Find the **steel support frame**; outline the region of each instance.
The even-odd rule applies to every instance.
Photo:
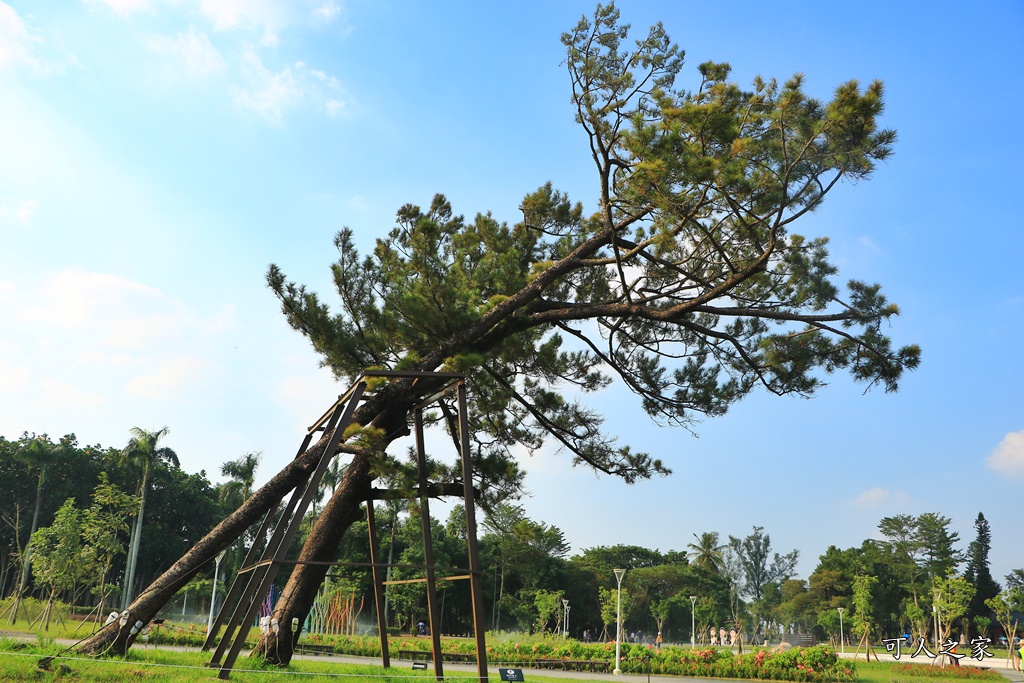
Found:
[[[209,665],[220,669],[219,678],[227,680],[244,643],[246,629],[241,626],[252,622],[260,606],[259,597],[266,593],[282,565],[310,503],[367,387],[366,379],[373,377],[448,380],[439,390],[414,408],[414,419],[424,548],[428,606],[435,674],[437,680],[443,680],[443,659],[440,642],[440,613],[437,607],[436,580],[429,515],[428,487],[423,427],[423,409],[453,389],[457,392],[458,432],[458,449],[461,460],[466,517],[470,585],[479,683],[488,683],[481,567],[479,562],[465,376],[461,373],[437,372],[367,371],[308,431],[296,457],[305,453],[316,431],[333,432],[316,468],[306,480],[295,488],[281,518],[260,558],[256,559],[255,545],[247,554],[203,647],[210,648],[233,600],[238,597],[225,631]],[[375,602],[384,668],[391,666],[386,625],[383,620],[384,584],[380,569],[391,565],[380,563],[372,497],[367,502],[367,517]],[[280,499],[268,513],[261,527],[261,537],[268,530]]]

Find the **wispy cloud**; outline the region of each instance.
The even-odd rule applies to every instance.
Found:
[[[0,1],[0,68],[21,64],[32,63],[35,59],[32,50],[33,43],[38,42],[39,39],[30,34],[24,22],[15,10],[8,4]]]
[[[30,199],[23,199],[10,202],[0,201],[0,222],[6,219],[22,225],[27,225],[31,223],[38,207],[38,203]]]
[[[244,86],[232,86],[231,91],[235,103],[244,109],[251,111],[272,122],[279,124],[285,111],[296,109],[310,102],[327,102],[325,106],[332,116],[341,112],[345,105],[340,99],[328,97],[330,93],[340,91],[340,86],[336,79],[319,70],[311,68],[300,61],[275,71],[267,67],[256,50],[250,48],[245,51],[243,62]]]
[[[37,409],[50,410],[57,406],[82,410],[91,411],[101,407],[105,402],[105,398],[101,395],[78,387],[58,379],[46,378],[41,381],[42,397],[35,402]]]
[[[125,388],[131,393],[147,398],[158,400],[166,400],[179,398],[187,395],[198,396],[197,388],[201,388],[207,377],[214,368],[214,364],[209,359],[193,356],[174,356],[163,360],[152,370],[132,377],[127,383]]]
[[[65,62],[46,59],[38,54],[44,42],[42,37],[32,31],[15,9],[5,2],[0,0],[0,71],[24,68],[43,76],[59,74],[65,69]],[[69,57],[67,61],[75,61]]]
[[[882,251],[877,245],[870,237],[866,236],[862,236],[857,240],[862,246],[871,251],[876,253],[880,253]]]
[[[1014,476],[1024,475],[1024,430],[1015,432],[1007,433],[1003,439],[986,459],[986,464],[991,468],[1003,474]]]
[[[854,498],[851,502],[853,506],[861,510],[872,511],[884,508],[904,505],[910,500],[910,496],[905,492],[892,490],[880,487],[874,487],[863,492]]]
[[[0,392],[16,393],[25,388],[28,384],[31,378],[31,371],[23,366],[14,363],[0,356]]]
[[[164,410],[168,402],[192,405],[197,402],[216,403],[223,386],[227,337],[237,329],[236,310],[230,305],[206,312],[164,293],[161,289],[119,276],[71,268],[51,275],[38,284],[0,282],[0,309],[6,310],[6,326],[0,321],[0,433],[71,421],[87,414],[98,419],[109,418],[114,411]]]
[[[203,79],[223,73],[227,65],[219,50],[212,44],[208,35],[191,26],[186,31],[177,33],[174,37],[156,36],[150,39],[149,47],[152,52],[167,57],[168,61],[164,71],[166,75],[176,80],[192,80],[198,78]]]
[[[116,276],[70,268],[55,275],[38,291],[26,295],[24,300],[33,302],[13,311],[14,320],[27,324],[42,336],[57,334],[73,334],[85,344],[91,344],[94,352],[119,353],[125,350],[150,349],[155,345],[173,349],[184,340],[193,342],[233,326],[234,310],[231,306],[204,316],[192,311],[182,302],[167,296],[157,288]]]
[[[154,3],[150,0],[86,0],[86,5],[106,7],[119,16],[126,17],[143,10],[153,10]]]

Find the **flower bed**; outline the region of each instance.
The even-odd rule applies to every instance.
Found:
[[[939,667],[926,664],[908,663],[902,662],[892,665],[893,673],[917,677],[931,677],[961,679],[1002,680],[1002,675],[998,672],[990,669],[968,665]]]
[[[827,647],[795,648],[785,652],[759,650],[737,655],[726,649],[665,647],[659,650],[649,645],[620,643],[620,668],[625,672],[725,678],[819,682],[832,681],[852,681],[854,677],[854,663],[840,661],[835,651]],[[514,636],[503,638],[499,635],[488,634],[487,660],[492,664],[525,666],[538,665],[549,667],[553,661],[562,661],[567,669],[589,670],[594,662],[614,663],[615,643],[583,643],[551,636]],[[331,645],[335,653],[376,657],[380,656],[379,640],[375,637],[328,636],[304,635],[302,642]],[[391,651],[431,651],[430,638],[393,638],[389,640]],[[475,655],[474,642],[469,640],[442,640],[442,652],[463,655]]]

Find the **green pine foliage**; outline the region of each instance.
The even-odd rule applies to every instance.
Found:
[[[589,213],[549,183],[526,195],[518,206],[523,219],[511,225],[484,212],[467,219],[440,193],[424,208],[408,203],[397,212],[396,224],[366,256],[357,251],[352,229],[343,229],[333,241],[339,256],[333,267],[336,307],[271,265],[266,276],[290,325],[305,335],[337,378],[350,380],[369,368],[460,371],[471,375],[475,451],[499,470],[513,444],[536,449],[549,440],[569,453],[575,462],[630,481],[669,471],[661,460],[623,445],[602,429],[602,418],[583,399],[617,380],[629,388],[655,421],[691,428],[703,417],[719,416],[757,386],[775,394],[813,395],[831,372],[843,370],[869,385],[895,391],[904,372],[918,367],[920,352],[916,346],[894,347],[881,327],[899,312],[876,285],[853,280],[842,288],[823,239],[793,233],[795,222],[814,210],[841,181],[863,181],[892,151],[896,135],[878,123],[885,104],[883,84],[842,83],[827,102],[811,97],[800,74],[784,82],[759,78],[747,89],[729,80],[729,64],[703,63],[694,86],[682,85],[683,54],[659,24],[632,44],[614,6],[608,4],[562,36],[578,125],[590,144],[599,190],[596,210]],[[492,480],[516,475],[506,468]]]

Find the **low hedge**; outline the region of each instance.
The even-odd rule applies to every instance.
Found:
[[[727,649],[666,647],[659,650],[649,645],[620,643],[621,667],[624,672],[764,680],[803,681],[853,681],[855,673],[854,663],[841,661],[834,650],[825,646],[797,648],[782,652],[758,650],[738,655]],[[505,638],[492,636],[488,638],[487,657],[493,664],[529,666],[539,661],[562,660],[581,662],[598,661],[614,662],[615,643],[587,643],[548,636],[529,636]],[[334,653],[372,657],[381,657],[378,637],[358,636],[333,636],[310,634],[302,637],[303,642],[320,645],[329,645]],[[389,638],[391,652],[414,650],[428,652],[432,648],[430,638]],[[442,653],[475,654],[475,644],[469,640],[442,640]],[[585,663],[574,668],[586,669]]]

